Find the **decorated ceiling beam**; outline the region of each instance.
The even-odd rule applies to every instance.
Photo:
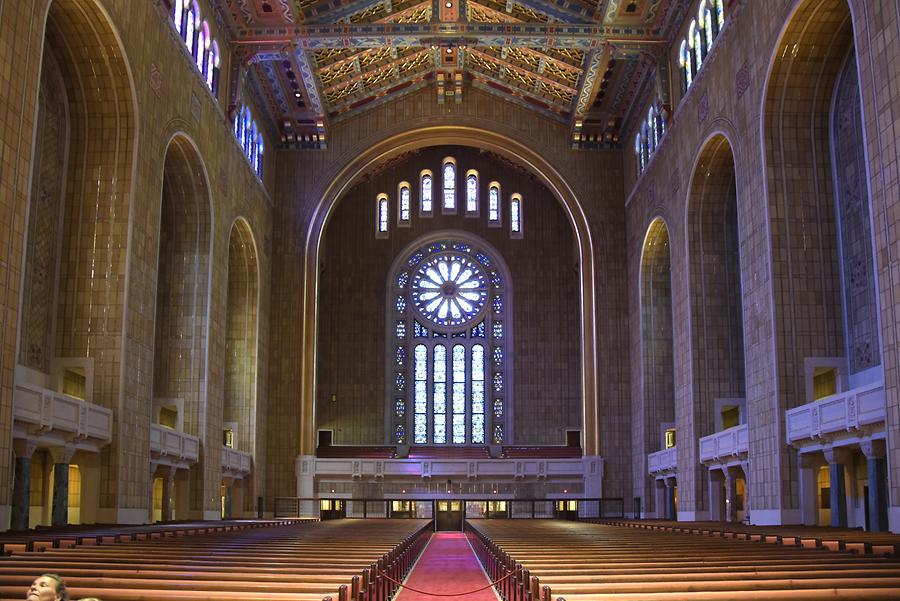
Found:
[[[594,10],[593,6],[576,0],[515,0],[517,4],[541,13],[546,14],[559,21],[573,23],[585,22],[595,19]]]
[[[326,22],[334,22],[342,20],[352,15],[366,10],[379,4],[384,4],[385,0],[322,0],[311,5],[305,6],[301,9],[302,12],[301,21],[307,23]]]
[[[489,23],[446,22],[442,23],[372,23],[315,25],[265,28],[244,28],[238,31],[239,39],[234,43],[240,47],[269,46],[276,44],[295,44],[299,47],[312,50],[328,48],[368,48],[390,46],[493,46],[562,47],[588,50],[607,45],[623,44],[649,48],[668,43],[665,39],[653,37],[644,28],[625,28],[582,23],[563,24],[557,23]]]

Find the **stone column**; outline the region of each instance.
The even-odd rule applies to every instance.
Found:
[[[677,520],[676,493],[676,477],[667,477],[665,481],[666,492],[665,517],[668,520]]]
[[[818,525],[818,480],[817,476],[821,461],[817,453],[800,453],[799,458],[799,493],[802,525],[811,526]]]
[[[886,448],[884,440],[869,440],[860,443],[860,448],[867,459],[869,530],[873,532],[884,532],[889,530],[888,519],[887,473]]]
[[[725,521],[733,523],[737,521],[737,484],[736,486],[737,477],[732,468],[727,468],[723,470],[724,476],[725,498]]]
[[[829,447],[823,451],[830,470],[830,493],[831,515],[831,527],[848,527],[847,502],[847,491],[845,481],[845,466],[850,459],[847,449]]]
[[[15,455],[15,476],[12,502],[10,530],[25,530],[29,528],[30,520],[30,490],[32,457],[36,449],[36,443],[25,440],[16,439],[13,443]]]
[[[744,476],[745,484],[744,507],[744,518],[747,523],[754,523],[750,521],[751,509],[751,493],[750,462],[749,460],[741,462],[741,466]]]
[[[52,514],[51,525],[56,526],[68,525],[68,518],[69,466],[75,451],[73,447],[62,446],[49,448],[49,452],[54,464],[54,484],[52,504]]]

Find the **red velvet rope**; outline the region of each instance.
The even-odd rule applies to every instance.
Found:
[[[462,593],[454,593],[450,594],[446,593],[436,593],[424,591],[410,587],[392,578],[387,574],[380,570],[379,569],[379,574],[395,584],[410,591],[430,596],[441,597],[453,597],[470,595],[490,588],[509,578],[515,574],[512,572],[493,582],[492,582],[485,586],[475,590]]]

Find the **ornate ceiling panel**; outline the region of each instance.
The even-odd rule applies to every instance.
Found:
[[[466,87],[483,89],[568,124],[573,145],[581,147],[617,146],[618,135],[634,104],[654,85],[655,64],[665,51],[686,2],[668,0],[214,0],[235,48],[239,73],[247,75],[242,89],[252,88],[254,96],[267,104],[264,111],[271,115],[283,147],[313,148],[325,146],[329,125],[401,95],[429,86],[435,90],[435,103],[465,102]]]

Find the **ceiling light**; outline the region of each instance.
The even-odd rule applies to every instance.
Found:
[[[447,1],[446,3],[445,1],[445,7],[448,8],[452,8],[453,4],[451,1]]]

